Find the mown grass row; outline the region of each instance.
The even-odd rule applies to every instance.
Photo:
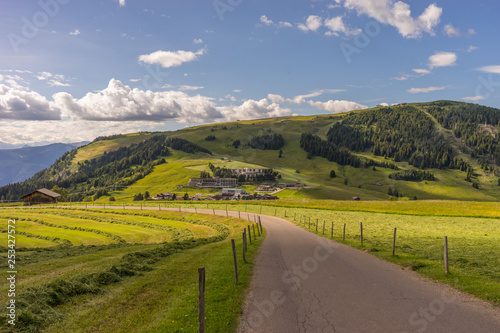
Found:
[[[90,215],[91,211],[80,211],[83,215],[75,214],[68,212],[59,211],[57,214],[59,216],[64,216],[77,219],[97,221],[98,222],[114,224],[135,226],[150,229],[157,230],[166,232],[171,235],[170,241],[180,241],[194,238],[194,234],[190,230],[181,228],[174,227],[170,226],[151,223],[133,221],[129,221],[121,219],[100,217],[96,216]],[[40,213],[52,213],[54,212],[40,211]],[[127,214],[129,215],[136,216],[138,215],[132,214]]]
[[[207,222],[217,230],[217,235],[205,238],[192,239],[164,244],[151,249],[133,252],[123,256],[120,263],[100,272],[75,276],[70,279],[58,279],[37,287],[30,288],[15,299],[18,306],[18,322],[19,332],[36,332],[63,318],[63,312],[57,309],[62,305],[66,304],[76,297],[89,294],[99,294],[103,292],[105,286],[109,286],[122,281],[128,277],[144,274],[146,272],[153,270],[153,265],[173,254],[207,244],[224,240],[230,233],[229,229],[224,226]],[[200,224],[202,221],[191,221],[195,224]]]

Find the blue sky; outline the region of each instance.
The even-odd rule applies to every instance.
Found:
[[[91,140],[97,136],[146,130],[168,130],[204,123],[293,115],[339,113],[385,103],[418,102],[447,99],[471,102],[500,108],[500,24],[497,18],[500,8],[499,1],[325,0],[282,1],[246,0],[179,0],[159,1],[111,0],[89,1],[67,0],[41,0],[37,1],[3,1],[0,6],[0,143],[19,145]]]

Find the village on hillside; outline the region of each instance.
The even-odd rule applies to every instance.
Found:
[[[274,194],[284,189],[302,189],[306,186],[298,182],[293,182],[289,183],[283,182],[276,182],[274,177],[265,177],[272,173],[272,169],[266,168],[242,168],[238,169],[224,169],[225,173],[231,175],[231,177],[207,177],[207,174],[202,172],[205,177],[197,178],[191,178],[186,186],[191,188],[204,189],[222,189],[218,193],[206,195],[196,194],[190,197],[185,195],[179,195],[169,192],[156,194],[151,200],[185,200],[202,201],[225,200],[275,200],[279,198]],[[251,182],[259,185],[254,189],[254,193],[249,193],[244,189],[238,188],[238,183]]]

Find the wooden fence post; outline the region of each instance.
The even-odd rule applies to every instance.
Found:
[[[252,240],[251,235],[250,227],[248,224],[248,236],[250,244],[252,244]]]
[[[445,274],[449,274],[448,256],[448,243],[447,236],[444,236],[444,260],[445,270]]]
[[[344,222],[343,233],[343,241],[345,241],[345,235],[346,225]]]
[[[360,238],[361,246],[363,246],[363,225],[361,221],[360,223]]]
[[[285,219],[287,216],[286,211],[285,209],[284,215]]]
[[[205,267],[200,267],[198,268],[199,278],[199,333],[204,333],[205,329],[205,302],[204,298],[205,286]]]
[[[232,250],[233,254],[234,267],[235,275],[235,281],[237,285],[238,283],[238,276],[237,259],[236,252],[235,243],[234,239],[231,239]]]
[[[246,262],[246,258],[245,254],[246,250],[246,229],[244,229],[244,231],[242,235],[243,245],[243,261]]]
[[[253,233],[254,241],[256,239],[255,224],[252,224]]]
[[[324,236],[325,232],[325,219],[323,222],[323,231],[322,233]]]
[[[238,217],[241,218],[241,213],[242,212],[238,211]]]
[[[396,234],[397,228],[394,228],[393,240],[392,249],[392,256],[395,256],[395,252],[396,238]]]
[[[259,223],[257,221],[257,231],[259,238],[261,234],[260,233]]]
[[[331,222],[331,237],[333,240],[333,232],[334,224],[335,223]]]
[[[213,215],[215,215],[215,209],[213,207]]]
[[[274,216],[278,215],[277,214],[277,208],[275,208],[275,211]]]
[[[294,223],[296,220],[296,211],[294,214]]]
[[[318,227],[319,219],[316,219],[316,234],[318,231]]]

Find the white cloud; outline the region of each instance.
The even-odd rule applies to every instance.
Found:
[[[53,74],[49,72],[37,72],[39,73],[35,76],[38,80],[43,81],[47,81],[47,84],[52,87],[54,86],[67,87],[72,85],[67,82],[70,80],[63,75],[61,74]]]
[[[429,57],[429,66],[431,69],[441,67],[456,66],[457,56],[455,53],[449,52],[436,52],[435,54]]]
[[[118,0],[119,6],[122,7],[126,6],[126,0]]]
[[[413,18],[411,15],[410,5],[401,1],[394,2],[393,0],[346,0],[344,5],[347,9],[356,10],[358,14],[364,14],[375,19],[379,22],[393,26],[397,29],[400,34],[406,38],[420,38],[423,32],[434,35],[434,27],[440,22],[440,18],[442,14],[442,9],[433,4],[429,5],[418,18]]]
[[[57,120],[61,119],[61,111],[54,103],[50,102],[43,96],[35,92],[31,91],[20,90],[15,88],[0,84],[0,119],[19,120]]]
[[[108,86],[103,90],[93,93],[88,93],[80,99],[76,99],[67,93],[58,93],[53,96],[55,102],[63,110],[66,117],[98,121],[159,121],[172,120],[189,123],[203,122],[209,119],[221,118],[221,114],[217,111],[211,98],[198,95],[190,96],[180,91],[172,91],[156,92],[133,89],[117,80],[111,79]]]
[[[476,34],[476,31],[473,29],[468,29],[468,35],[471,36]]]
[[[304,25],[303,23],[298,24],[298,28],[303,31],[306,32],[313,31],[317,31],[322,25],[322,18],[318,16],[314,15],[310,15],[307,19]]]
[[[19,90],[28,90],[27,86],[23,86],[23,84],[27,85],[29,83],[19,75],[0,75],[0,81],[9,86],[12,88]],[[13,71],[4,71],[7,72],[15,72]]]
[[[69,35],[76,36],[78,36],[80,33],[81,32],[77,29],[75,29],[75,30],[69,33]]]
[[[406,75],[404,75],[399,77],[395,77],[392,79],[400,81],[408,80],[410,76]]]
[[[467,97],[462,97],[461,100],[463,100],[471,102],[479,101],[485,99],[483,98],[485,97],[477,95],[479,96]]]
[[[406,91],[413,94],[420,93],[427,93],[435,91],[439,91],[444,90],[450,87],[451,86],[444,86],[440,87],[436,87],[418,88],[412,88]]]
[[[274,25],[274,22],[272,20],[268,19],[266,15],[262,15],[260,18],[260,22],[266,24],[264,25],[269,26]]]
[[[235,89],[231,91],[234,93],[240,93],[243,91],[240,89]]]
[[[202,86],[194,86],[186,85],[182,85],[178,88],[182,91],[186,91],[186,90],[190,91],[199,90],[205,88]]]
[[[223,115],[226,120],[232,121],[244,119],[258,119],[272,117],[276,117],[289,116],[293,114],[289,108],[283,108],[278,104],[274,103],[270,103],[268,99],[262,99],[258,101],[254,100],[249,100],[245,101],[242,105],[238,106],[229,106],[219,107],[218,109]]]
[[[412,71],[418,74],[422,75],[426,75],[431,73],[432,72],[426,69],[412,69]]]
[[[200,38],[198,39],[194,39],[193,42],[195,44],[202,44],[203,42],[204,41]]]
[[[181,50],[177,51],[164,51],[160,50],[150,54],[140,55],[138,59],[141,62],[149,64],[158,64],[165,68],[177,67],[184,63],[193,61],[198,59],[202,55],[206,53],[206,49],[201,49],[196,52],[186,51]]]
[[[284,103],[285,101],[285,100],[282,96],[275,94],[268,94],[267,98],[273,103]]]
[[[307,101],[310,105],[319,109],[322,110],[334,113],[341,113],[350,111],[355,110],[365,109],[368,107],[366,106],[355,102],[343,100],[330,100],[326,102],[312,101]]]
[[[472,52],[478,49],[478,47],[471,45],[467,50],[468,53]]]
[[[344,89],[321,89],[323,90],[316,91],[308,94],[295,96],[293,99],[287,99],[288,102],[291,102],[297,104],[302,104],[306,103],[305,98],[308,98],[317,97],[325,93],[334,93],[343,92],[346,90]]]
[[[450,24],[449,24],[445,26],[444,29],[445,34],[449,37],[460,37],[461,35],[460,31],[459,29],[454,27]]]
[[[492,66],[487,66],[479,68],[478,70],[487,73],[500,74],[500,65],[494,65]]]
[[[344,24],[342,16],[338,16],[330,19],[326,19],[324,25],[330,30],[325,34],[328,36],[334,35],[335,36],[339,36],[339,33],[343,33],[347,36],[357,35],[357,34],[361,33],[362,29],[351,29],[349,28]]]
[[[278,27],[283,28],[291,28],[294,26],[289,22],[284,21],[280,21],[278,24]]]

